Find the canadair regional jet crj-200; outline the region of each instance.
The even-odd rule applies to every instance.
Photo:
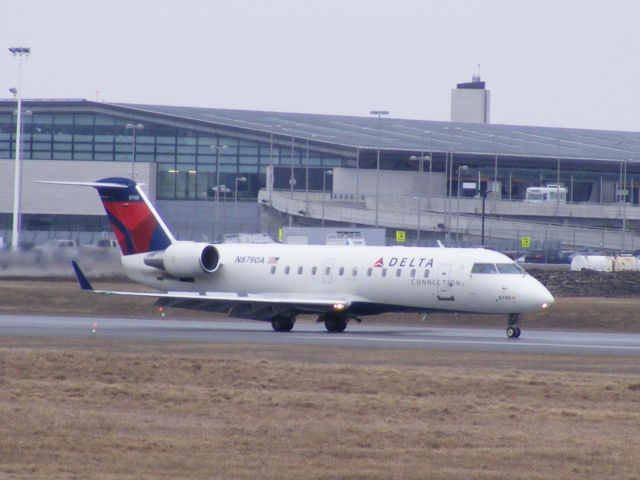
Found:
[[[519,314],[547,308],[555,300],[546,288],[505,255],[486,249],[355,246],[334,246],[259,244],[214,244],[176,240],[138,184],[126,178],[107,178],[94,182],[42,182],[96,187],[122,251],[122,266],[130,279],[162,291],[157,293],[122,292],[94,290],[75,261],[74,268],[82,289],[97,293],[157,297],[158,305],[225,313],[235,317],[269,321],[276,332],[291,331],[298,314],[317,314],[329,332],[343,332],[349,321],[361,316],[400,311],[419,312],[459,312],[508,315],[507,337],[520,336]]]

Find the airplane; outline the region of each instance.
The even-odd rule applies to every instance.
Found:
[[[555,301],[550,292],[511,259],[498,252],[482,248],[433,248],[390,246],[347,246],[260,244],[219,244],[176,240],[138,183],[126,178],[114,177],[91,182],[44,181],[40,183],[96,187],[122,252],[121,260],[125,273],[130,279],[158,290],[154,293],[94,290],[77,263],[72,262],[81,290],[102,294],[156,297],[159,306],[227,313],[231,317],[268,321],[276,332],[291,331],[299,314],[316,314],[328,332],[343,332],[350,320],[362,321],[360,317],[388,312],[505,314],[508,318],[506,337],[517,339],[520,335],[519,318],[521,314],[547,309]]]

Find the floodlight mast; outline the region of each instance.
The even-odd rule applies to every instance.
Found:
[[[380,124],[378,124],[379,131],[378,134],[378,143],[376,159],[376,166],[375,205],[375,228],[379,228],[379,196],[380,162],[380,149],[381,151],[380,142]],[[387,110],[371,110],[369,115],[374,115],[378,117],[378,121],[380,121],[383,115],[389,115],[390,112]]]
[[[131,163],[131,179],[135,182],[135,168],[136,146],[136,131],[144,129],[144,125],[139,123],[135,124],[136,123],[127,123],[125,126],[125,130],[132,130],[132,140]]]
[[[18,86],[10,89],[17,100],[16,125],[15,160],[14,171],[14,194],[13,211],[12,234],[12,251],[18,251],[20,240],[21,221],[21,146],[21,124],[22,120],[21,115],[22,91],[21,92],[22,69],[22,59],[30,54],[30,47],[10,47],[9,50],[18,60]]]

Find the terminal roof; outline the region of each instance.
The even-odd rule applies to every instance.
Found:
[[[349,116],[228,109],[159,105],[95,102],[84,100],[22,100],[27,104],[40,105],[58,109],[68,106],[77,108],[82,106],[101,110],[110,109],[134,115],[150,115],[181,122],[218,126],[300,140],[352,148],[437,152],[453,151],[457,153],[522,157],[563,158],[605,160],[640,160],[640,132],[631,132],[494,124],[480,124],[367,116]],[[0,109],[16,103],[12,100],[0,100]]]

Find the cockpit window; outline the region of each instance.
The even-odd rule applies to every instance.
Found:
[[[514,263],[507,263],[503,264],[498,264],[496,265],[499,273],[504,274],[522,274],[525,272],[524,271],[521,267]]]
[[[474,274],[493,274],[497,273],[495,265],[490,263],[477,263],[473,265],[471,273]]]

